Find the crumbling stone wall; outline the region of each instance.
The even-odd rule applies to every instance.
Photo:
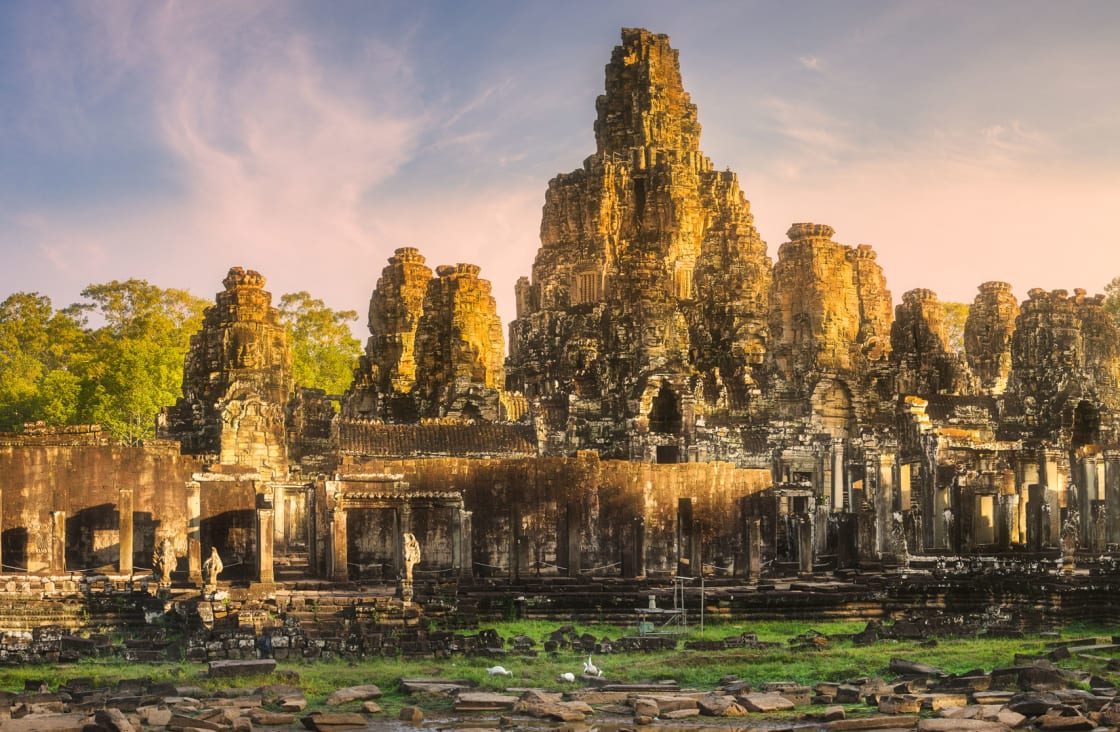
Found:
[[[373,459],[344,465],[343,472],[400,474],[410,487],[419,490],[463,490],[466,509],[472,512],[475,574],[566,574],[568,567],[569,521],[578,526],[580,571],[608,574],[621,574],[624,554],[635,552],[635,523],[640,520],[644,533],[644,565],[647,573],[662,574],[678,571],[678,511],[682,497],[690,502],[691,514],[702,532],[703,561],[727,569],[741,546],[743,530],[736,502],[740,496],[761,490],[770,484],[769,470],[744,470],[727,463],[692,463],[684,466],[600,460],[594,452],[582,452],[575,458],[537,458],[476,460],[463,458]]]
[[[188,519],[183,485],[201,465],[196,458],[180,454],[177,442],[150,441],[143,448],[110,444],[106,438],[75,440],[74,428],[60,428],[57,434],[0,435],[0,470],[3,507],[0,555],[9,572],[12,568],[63,573],[67,568],[78,569],[118,563],[121,489],[131,490],[133,533],[133,567],[150,567],[153,548],[165,537],[172,539],[179,557],[185,556]],[[52,566],[52,543],[63,542],[67,567]],[[52,512],[61,512],[64,536],[53,536]]]

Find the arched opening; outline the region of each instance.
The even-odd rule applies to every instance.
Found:
[[[662,385],[658,393],[653,400],[649,416],[649,426],[651,432],[665,434],[680,434],[682,427],[682,417],[680,409],[678,396],[670,386]]]
[[[1075,449],[1084,445],[1099,443],[1100,419],[1099,410],[1088,401],[1080,401],[1074,411],[1072,431],[1072,447]]]

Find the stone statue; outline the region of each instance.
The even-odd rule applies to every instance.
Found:
[[[406,532],[403,536],[403,541],[405,573],[405,581],[411,583],[413,579],[413,567],[420,561],[421,557],[420,545],[414,534]]]
[[[152,556],[153,566],[158,578],[159,587],[169,587],[171,583],[171,575],[177,564],[177,559],[171,539],[165,537],[160,543],[158,548],[154,551]]]
[[[216,547],[212,547],[211,554],[209,558],[203,563],[202,568],[204,583],[204,588],[208,588],[212,589],[216,587],[218,576],[224,570],[224,565],[217,551]]]

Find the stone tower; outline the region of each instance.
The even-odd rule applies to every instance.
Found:
[[[1009,284],[1004,282],[986,282],[981,285],[967,316],[964,332],[965,348],[969,367],[978,381],[978,387],[982,393],[990,395],[1001,395],[1006,388],[1011,368],[1011,340],[1019,310],[1019,306]]]
[[[926,398],[936,394],[968,394],[972,392],[971,375],[963,358],[951,350],[944,318],[944,310],[935,292],[920,288],[903,293],[902,303],[897,306],[895,320],[891,332],[893,356],[898,368],[898,390],[901,395],[914,395]]]
[[[774,373],[774,388],[780,396],[776,409],[786,417],[802,416],[807,409],[813,420],[834,431],[858,417],[865,418],[878,409],[877,400],[864,393],[870,388],[872,367],[884,362],[890,352],[891,296],[873,250],[865,244],[855,248],[832,241],[833,227],[801,222],[788,229],[789,241],[781,245],[774,271],[770,319],[771,344],[770,357]]]
[[[218,464],[243,466],[255,469],[267,478],[287,475],[285,411],[293,391],[290,344],[276,308],[271,306],[271,293],[264,290],[265,278],[258,272],[234,266],[223,281],[224,290],[216,295],[216,303],[205,310],[202,328],[193,338],[184,366],[183,397],[160,415],[160,435],[180,440],[183,453],[212,456]]]
[[[479,266],[468,264],[438,267],[435,276],[415,248],[400,248],[390,259],[371,297],[369,316],[370,337],[352,386],[344,401],[343,414],[348,417],[380,419],[398,423],[415,422],[422,418],[478,419],[495,422],[503,416],[500,406],[504,381],[504,339],[489,281],[479,279]]]
[[[627,28],[606,69],[605,93],[597,99],[596,150],[578,170],[553,178],[547,189],[541,228],[541,243],[530,279],[517,284],[518,319],[510,325],[509,386],[530,398],[546,450],[570,453],[581,447],[597,447],[605,455],[642,457],[658,447],[667,460],[687,449],[698,417],[715,422],[750,413],[756,368],[764,361],[771,263],[735,174],[716,170],[700,150],[697,111],[682,86],[677,55],[666,36]]]

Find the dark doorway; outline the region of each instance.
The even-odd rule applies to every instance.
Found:
[[[679,435],[682,428],[682,419],[678,397],[671,387],[663,384],[653,401],[649,417],[650,430],[655,433]]]
[[[656,448],[656,462],[660,464],[670,464],[679,462],[679,447],[676,445],[658,445]]]
[[[1072,435],[1072,446],[1076,448],[1085,445],[1099,443],[1100,414],[1098,409],[1086,401],[1080,401],[1074,411]]]

